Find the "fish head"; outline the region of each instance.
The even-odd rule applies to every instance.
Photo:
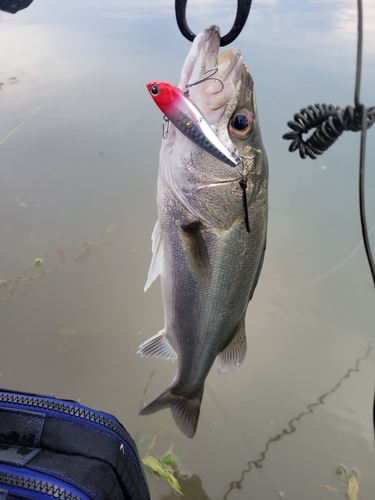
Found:
[[[239,182],[246,180],[248,204],[261,192],[266,194],[267,190],[260,187],[267,182],[268,172],[267,157],[263,146],[257,113],[254,83],[240,51],[234,48],[230,48],[220,55],[220,29],[216,26],[211,26],[195,38],[182,69],[179,86],[181,92],[188,92],[189,98],[200,111],[221,142],[232,155],[242,158],[236,168],[226,164],[208,153],[182,134],[171,123],[168,135],[163,142],[160,157],[160,178],[192,215],[208,226],[214,226],[220,229],[227,229],[242,216],[244,208],[243,201],[243,190]],[[218,70],[213,74],[214,67]]]
[[[219,56],[220,42],[220,29],[216,26],[212,26],[196,36],[183,66],[178,87],[183,91],[188,88],[189,98],[200,110],[209,124],[213,125],[219,122],[227,103],[235,91],[236,84],[240,76],[242,63],[241,51],[232,47]],[[215,69],[218,69],[216,73],[209,77],[210,72]],[[203,83],[195,84],[195,83],[208,77]]]

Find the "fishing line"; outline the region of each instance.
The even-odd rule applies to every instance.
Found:
[[[39,105],[19,124],[6,136],[0,141],[0,146],[30,119],[30,118],[46,104],[72,80],[85,71],[89,64],[88,63],[82,67],[82,68],[69,78],[55,91],[48,97]],[[123,30],[136,15],[139,10],[132,16],[108,39],[104,43],[98,50],[97,55],[99,55],[108,44]]]
[[[318,282],[327,277],[350,261],[358,251],[364,244],[364,242],[362,239],[355,248],[345,259],[325,273],[316,278],[312,281],[300,288],[296,289],[289,290],[285,290],[285,292],[298,292],[302,291]],[[367,233],[371,234],[375,227],[375,222]]]
[[[337,140],[344,130],[361,131],[359,169],[359,197],[360,219],[364,245],[373,283],[375,288],[375,266],[371,251],[368,235],[365,207],[365,194],[364,190],[366,131],[375,123],[375,107],[368,108],[360,102],[359,97],[360,93],[362,62],[363,22],[362,0],[357,0],[358,21],[357,34],[357,51],[356,72],[354,101],[355,107],[349,106],[342,110],[339,106],[320,104],[310,105],[294,115],[294,120],[287,123],[293,131],[282,135],[284,139],[292,141],[289,147],[290,152],[298,150],[302,160],[308,156],[313,159],[322,154]],[[302,136],[314,128],[315,130],[310,137],[304,140]]]

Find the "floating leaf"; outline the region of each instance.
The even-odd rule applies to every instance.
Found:
[[[157,478],[161,477],[166,480],[173,489],[175,491],[181,495],[183,495],[179,484],[177,480],[173,475],[173,471],[164,464],[158,459],[149,455],[141,459],[143,464],[149,467],[153,473]]]
[[[336,472],[340,477],[342,481],[344,481],[347,475],[347,470],[341,465],[337,467]]]
[[[353,471],[351,477],[350,475],[347,491],[348,499],[351,500],[358,500],[358,496],[359,484],[356,473],[357,472]]]
[[[338,489],[327,484],[320,484],[323,486],[328,490],[334,492],[339,492],[339,490]]]

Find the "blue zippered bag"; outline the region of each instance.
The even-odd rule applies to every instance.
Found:
[[[109,414],[94,410],[73,401],[57,399],[51,396],[43,396],[0,389],[0,500],[42,499],[75,500],[150,500],[148,486],[136,446],[130,435],[115,417]]]

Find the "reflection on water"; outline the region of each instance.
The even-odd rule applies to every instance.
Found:
[[[282,431],[271,438],[267,442],[264,451],[261,452],[258,460],[247,462],[247,466],[240,474],[241,478],[238,480],[230,483],[230,487],[223,497],[223,500],[226,500],[233,489],[242,489],[242,483],[245,478],[245,474],[251,471],[252,467],[262,467],[271,443],[281,440],[284,436],[294,433],[297,429],[295,424],[301,420],[301,418],[312,413],[316,407],[323,405],[327,397],[334,393],[351,374],[360,371],[360,363],[368,358],[372,349],[373,343],[368,342],[368,347],[365,353],[362,357],[356,359],[355,367],[350,369],[343,375],[335,386],[329,391],[325,393],[318,398],[318,402],[307,405],[307,410],[300,413],[297,417],[293,417],[288,423],[288,427],[283,429]]]
[[[372,350],[373,344],[369,342],[365,354],[361,357],[356,359],[355,367],[348,369],[333,388],[319,397],[317,402],[313,403],[307,405],[307,410],[303,411],[297,416],[289,420],[287,427],[277,434],[269,439],[265,445],[265,449],[260,454],[260,458],[252,461],[248,461],[246,468],[239,473],[241,479],[230,482],[229,488],[223,496],[223,500],[227,500],[233,490],[243,490],[243,482],[247,474],[251,471],[253,467],[259,468],[263,467],[263,463],[269,450],[271,443],[279,441],[285,437],[297,431],[296,423],[300,421],[303,417],[313,413],[315,408],[324,404],[326,399],[341,387],[342,383],[354,373],[359,373],[361,362],[367,360]],[[179,481],[183,495],[189,498],[199,500],[210,500],[203,488],[202,481],[198,475],[194,475],[187,479]],[[171,500],[177,497],[172,491],[169,495],[161,495],[160,500]]]
[[[4,288],[6,291],[6,295],[2,297],[4,299],[17,296],[24,291],[19,287],[31,281],[42,277],[52,272],[54,272],[81,259],[94,249],[104,244],[110,244],[110,235],[112,231],[112,227],[109,227],[98,241],[94,243],[90,241],[86,241],[78,248],[78,252],[74,257],[66,258],[64,250],[58,245],[56,248],[56,255],[44,254],[42,259],[41,257],[36,258],[31,266],[25,269],[16,277],[12,279],[8,279],[3,276],[0,280],[0,288]],[[19,202],[21,206],[27,206],[24,202]],[[8,227],[8,232],[13,232],[9,229]]]
[[[194,474],[189,478],[185,480],[180,480],[180,484],[182,493],[184,497],[199,500],[210,500],[210,499],[205,492],[200,477]],[[160,500],[176,500],[176,494],[172,492],[169,494],[163,494],[160,498]]]
[[[247,26],[233,45],[241,49],[255,81],[262,133],[270,164],[270,203],[268,245],[263,272],[247,315],[248,356],[239,370],[227,378],[212,370],[207,379],[198,433],[192,442],[177,433],[168,410],[144,419],[137,416],[146,385],[150,401],[175,373],[174,365],[151,359],[147,366],[136,354],[138,346],[162,327],[163,311],[158,284],[143,294],[151,255],[150,238],[156,217],[155,192],[161,136],[161,115],[148,98],[145,83],[158,78],[177,84],[181,67],[190,45],[178,32],[172,0],[125,2],[121,0],[61,2],[34,1],[29,8],[13,16],[1,13],[0,49],[0,158],[0,280],[13,280],[31,267],[37,274],[78,256],[84,242],[97,242],[107,227],[112,227],[113,245],[101,245],[84,257],[28,282],[24,293],[7,297],[7,286],[0,287],[0,386],[66,397],[115,414],[135,437],[150,435],[161,426],[166,432],[159,434],[154,455],[164,453],[173,441],[176,454],[184,455],[180,468],[191,471],[193,477],[180,483],[187,499],[218,498],[269,500],[285,491],[285,498],[328,499],[333,495],[320,484],[331,484],[338,462],[360,470],[360,494],[372,500],[375,487],[371,411],[375,370],[372,351],[362,354],[374,337],[375,312],[373,291],[362,246],[358,215],[357,183],[359,135],[347,133],[318,160],[302,160],[289,153],[282,137],[294,112],[311,102],[351,103],[354,90],[356,6],[352,0],[253,2]],[[234,19],[235,1],[189,1],[187,14],[191,29],[196,33],[216,22],[227,33]],[[375,29],[375,4],[370,0],[364,3],[363,102],[373,104]],[[370,129],[367,143],[366,198],[369,229],[375,224],[375,150]],[[171,498],[170,487],[149,476],[152,498]],[[345,378],[359,367],[346,370],[356,357],[361,363],[358,376]],[[45,259],[42,267],[32,266],[37,258]],[[369,239],[375,245],[374,230]]]

